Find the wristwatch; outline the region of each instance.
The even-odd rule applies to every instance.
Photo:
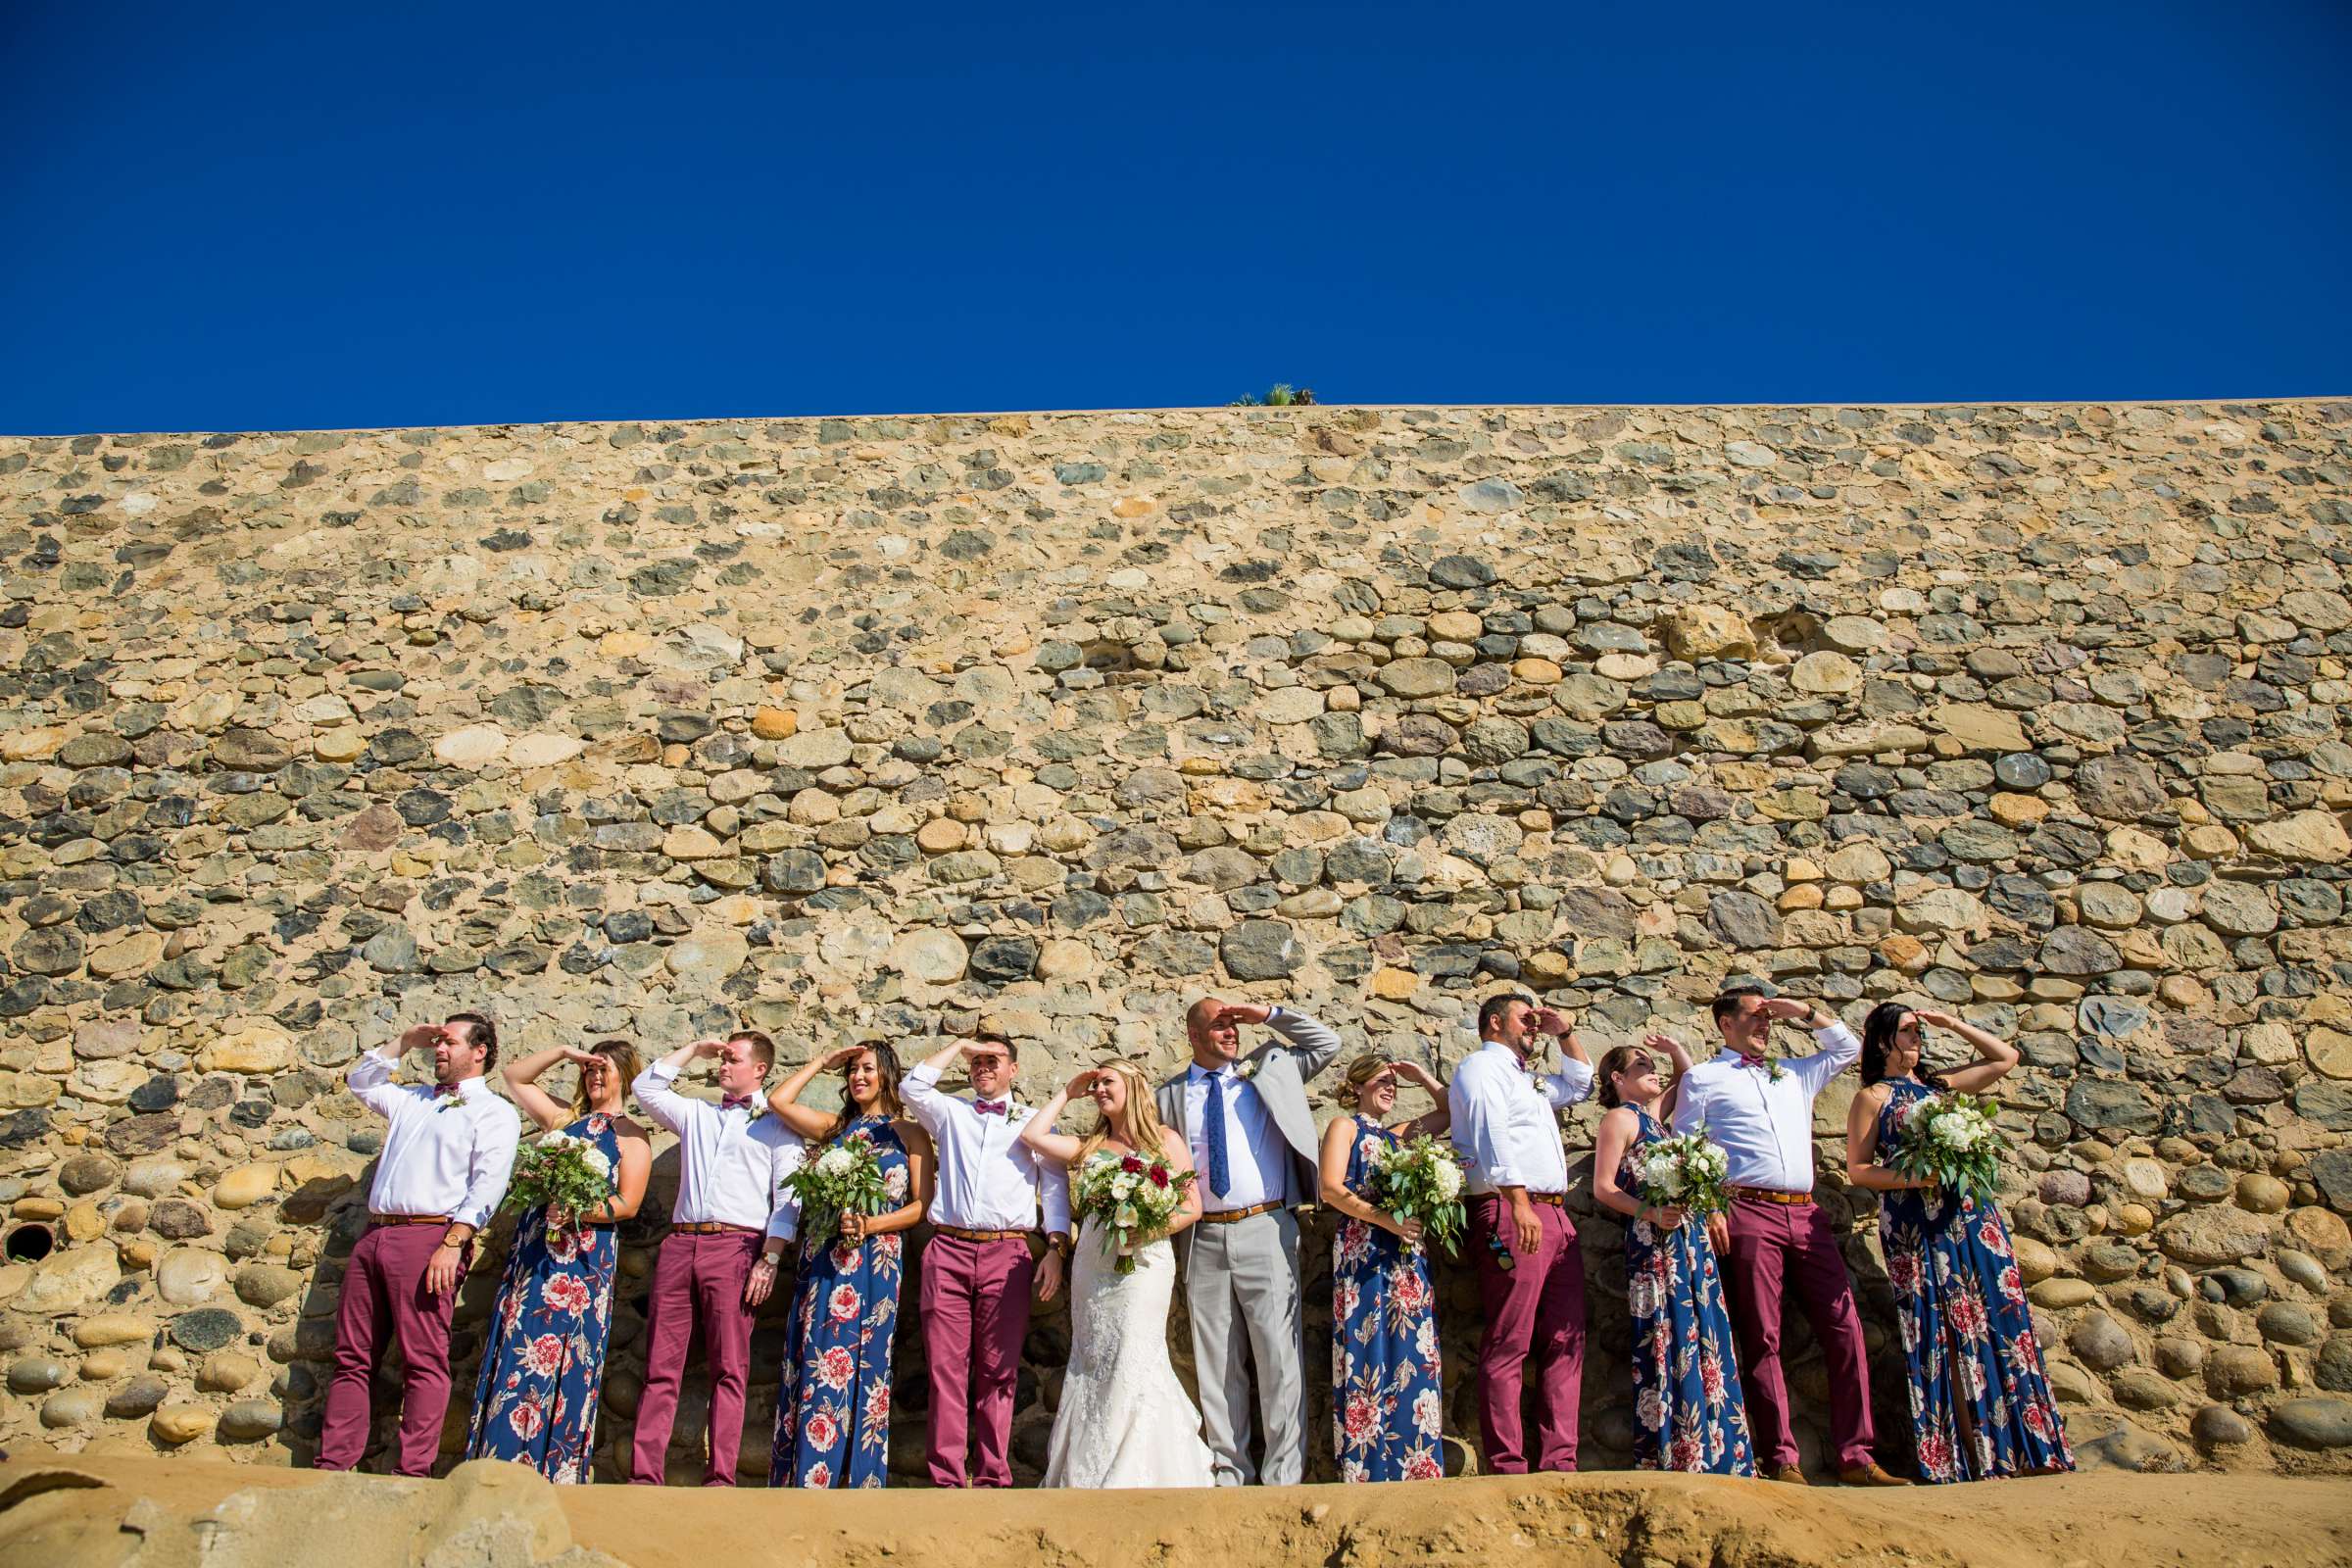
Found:
[[[1046,1244],[1055,1255],[1066,1260],[1071,1251],[1071,1242],[1067,1233],[1049,1233]]]

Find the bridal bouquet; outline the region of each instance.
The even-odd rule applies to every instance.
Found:
[[[1701,1219],[1728,1209],[1730,1200],[1725,1184],[1729,1164],[1724,1150],[1699,1134],[1686,1134],[1655,1140],[1643,1147],[1639,1161],[1642,1198],[1652,1203],[1677,1206]]]
[[[1116,1269],[1121,1275],[1134,1272],[1136,1265],[1132,1252],[1138,1247],[1164,1234],[1182,1203],[1186,1189],[1197,1179],[1193,1172],[1177,1172],[1162,1158],[1101,1151],[1089,1157],[1072,1182],[1072,1205],[1081,1217],[1094,1216],[1102,1225],[1107,1245],[1116,1249]]]
[[[1891,1168],[1911,1178],[1931,1180],[1981,1200],[1989,1200],[1997,1191],[2000,1156],[2008,1142],[1993,1122],[1998,1108],[1987,1099],[1946,1090],[1915,1101],[1901,1118],[1899,1142],[1887,1161]]]
[[[575,1215],[595,1207],[612,1198],[617,1189],[612,1162],[592,1142],[558,1131],[551,1131],[536,1143],[519,1151],[502,1207],[523,1211],[544,1205],[551,1215]]]
[[[1451,1250],[1458,1240],[1465,1219],[1463,1171],[1448,1145],[1425,1135],[1386,1146],[1372,1160],[1368,1181],[1370,1200],[1377,1207],[1400,1219],[1421,1221],[1427,1235]],[[1418,1250],[1418,1244],[1407,1243],[1406,1250]]]
[[[838,1233],[842,1214],[850,1212],[868,1214],[881,1212],[887,1200],[885,1180],[874,1146],[866,1138],[854,1134],[832,1145],[813,1160],[789,1174],[783,1181],[802,1206],[802,1236],[813,1242]]]

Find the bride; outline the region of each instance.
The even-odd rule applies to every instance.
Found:
[[[1199,1435],[1200,1414],[1172,1371],[1165,1333],[1177,1264],[1165,1235],[1136,1248],[1134,1272],[1121,1275],[1099,1219],[1086,1217],[1076,1246],[1072,1289],[1073,1344],[1042,1486],[1076,1488],[1168,1488],[1212,1486],[1212,1455]],[[1187,1143],[1160,1123],[1147,1081],[1132,1064],[1114,1062],[1079,1073],[1027,1122],[1019,1136],[1038,1152],[1075,1171],[1097,1152],[1158,1154],[1179,1172],[1194,1169]],[[1101,1129],[1085,1140],[1052,1130],[1070,1097],[1090,1094],[1102,1116]],[[1198,1195],[1189,1185],[1169,1236],[1196,1222],[1201,1210]]]

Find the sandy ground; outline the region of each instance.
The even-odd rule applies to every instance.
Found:
[[[2245,1476],[2141,1476],[2117,1472],[1950,1488],[1863,1491],[1627,1474],[1462,1480],[1380,1487],[1255,1489],[1243,1493],[997,1494],[643,1491],[614,1487],[550,1488],[512,1466],[472,1466],[448,1482],[416,1482],[140,1458],[16,1458],[0,1467],[0,1568],[264,1568],[292,1561],[434,1567],[717,1568],[723,1564],[1074,1568],[1120,1564],[1331,1568],[1508,1562],[1683,1568],[2149,1568],[2154,1565],[2352,1564],[2352,1482]]]

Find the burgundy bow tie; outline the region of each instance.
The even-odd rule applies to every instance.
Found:
[[[973,1109],[981,1115],[1006,1115],[1008,1110],[1008,1102],[975,1101]]]
[[[1748,1068],[1761,1070],[1767,1069],[1773,1065],[1772,1058],[1764,1056],[1750,1056],[1742,1054],[1740,1059],[1740,1065]]]
[[[750,1095],[731,1095],[722,1097],[720,1103],[721,1111],[751,1105],[753,1101]]]
[[[432,1086],[432,1096],[437,1099],[445,1097],[459,1097],[462,1093],[462,1083],[437,1083]]]

